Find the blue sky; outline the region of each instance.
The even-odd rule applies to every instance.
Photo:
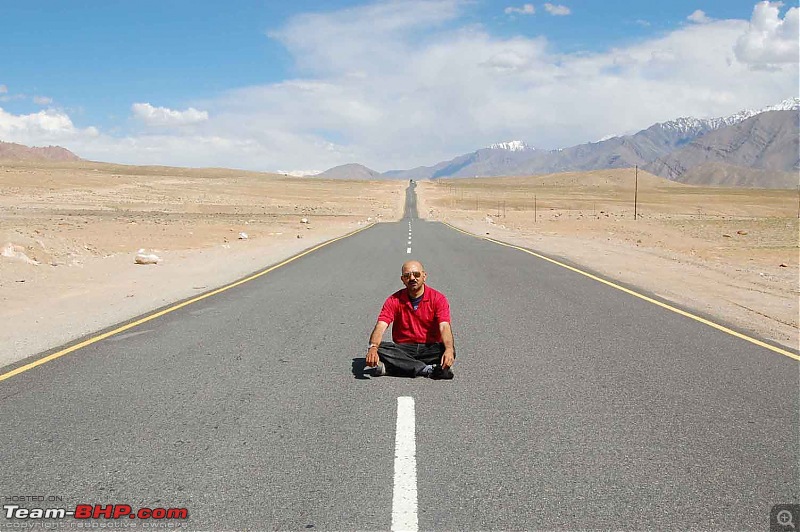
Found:
[[[60,144],[89,159],[140,164],[235,167],[273,171],[322,170],[341,163],[360,162],[380,171],[429,164],[499,141],[519,139],[548,150],[643,128],[677,116],[717,116],[798,96],[798,10],[795,3],[724,0],[515,2],[436,0],[366,2],[147,0],[3,0],[0,8],[0,140],[36,145]]]

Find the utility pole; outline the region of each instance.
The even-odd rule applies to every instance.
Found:
[[[637,218],[638,196],[638,165],[636,165],[635,168],[635,188],[634,211],[634,220],[638,219]]]

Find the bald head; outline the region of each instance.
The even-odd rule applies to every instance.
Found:
[[[414,260],[408,261],[403,264],[401,269],[401,273],[406,273],[406,272],[415,270],[420,271],[424,271],[424,267],[419,261]]]

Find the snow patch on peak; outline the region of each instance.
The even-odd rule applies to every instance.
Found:
[[[521,151],[534,150],[535,148],[527,144],[523,141],[511,141],[507,142],[504,142],[492,144],[487,149],[500,149],[510,151]]]
[[[690,132],[695,134],[704,130],[714,130],[722,127],[736,124],[764,112],[779,110],[800,110],[800,98],[795,97],[784,100],[780,103],[757,110],[746,109],[729,116],[705,119],[699,119],[692,117],[683,117],[658,124],[667,129],[671,129],[683,132]]]
[[[779,110],[800,110],[800,97],[795,97],[786,99],[779,103],[775,105],[767,107],[757,112],[756,114],[763,112]]]

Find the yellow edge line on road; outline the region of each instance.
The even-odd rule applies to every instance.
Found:
[[[117,334],[204,299],[215,295],[255,279],[325,246],[358,233],[376,224],[372,223],[342,236],[329,240],[285,260],[267,269],[240,280],[227,285],[142,318],[136,321],[91,338],[72,346],[0,375],[0,382],[50,361]]]
[[[474,234],[454,226],[446,222],[441,222],[451,228],[468,235],[504,246],[519,250],[575,272],[641,299],[697,321],[721,331],[790,358],[800,361],[800,356],[780,348],[771,345],[708,320],[649,297],[619,285],[576,268],[539,254],[524,248],[486,237]]]

